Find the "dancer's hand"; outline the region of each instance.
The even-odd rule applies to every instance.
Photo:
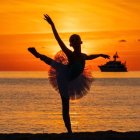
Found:
[[[29,49],[28,47],[28,51],[34,55],[35,57],[39,58],[40,54],[38,53],[34,47],[30,47]]]
[[[106,59],[110,59],[110,56],[105,54],[101,54],[101,58],[102,57]]]
[[[53,25],[54,24],[52,20],[49,16],[50,15],[44,14],[44,20],[45,20],[51,25]]]

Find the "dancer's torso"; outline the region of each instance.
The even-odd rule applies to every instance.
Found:
[[[76,78],[83,72],[85,65],[85,55],[81,53],[80,54],[76,54],[72,52],[71,55],[70,53],[68,57],[67,55],[69,63],[68,66],[69,71],[68,76],[69,74],[68,78],[69,76],[69,80],[72,80]]]

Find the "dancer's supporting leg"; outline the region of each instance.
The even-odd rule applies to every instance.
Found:
[[[60,78],[62,79],[59,79],[59,76],[57,80],[58,84],[59,90],[61,96],[62,104],[62,109],[63,119],[68,132],[68,133],[72,133],[71,124],[69,110],[69,98],[68,91],[68,87],[67,80],[66,82],[64,77],[64,79]]]
[[[62,102],[62,107],[63,119],[65,123],[65,125],[67,129],[68,133],[72,133],[71,126],[70,118],[69,111],[69,98],[66,98],[61,96]]]

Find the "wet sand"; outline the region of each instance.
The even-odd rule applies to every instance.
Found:
[[[109,130],[111,131],[105,131],[89,132],[80,132],[74,133],[71,135],[70,135],[66,133],[62,133],[58,134],[54,133],[46,134],[48,133],[38,134],[22,133],[5,134],[0,134],[0,140],[140,140],[140,131],[126,132],[117,132],[113,131]]]

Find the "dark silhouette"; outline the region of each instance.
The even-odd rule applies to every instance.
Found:
[[[119,42],[127,42],[127,40],[121,39],[123,40],[119,40]]]
[[[67,57],[68,61],[68,63],[69,64],[65,65],[50,58],[37,52],[35,48],[28,48],[28,49],[35,57],[39,58],[47,64],[54,68],[56,70],[57,74],[56,79],[57,77],[57,82],[59,91],[62,101],[62,109],[63,119],[68,132],[68,133],[72,133],[70,118],[69,111],[69,100],[70,100],[69,89],[68,87],[70,82],[75,79],[83,72],[85,65],[85,60],[89,60],[94,59],[98,57],[109,58],[109,56],[104,54],[87,55],[83,53],[81,53],[81,46],[82,42],[80,36],[76,34],[71,35],[69,40],[70,42],[70,46],[75,50],[73,51],[72,51],[66,47],[66,46],[62,40],[61,39],[59,35],[51,18],[46,14],[45,16],[44,14],[44,19],[50,24],[54,35],[60,47]]]
[[[111,61],[105,62],[107,63],[99,66],[98,66],[102,72],[127,72],[128,70],[126,64],[126,60],[123,64],[122,62],[117,60],[119,57],[117,52],[113,55],[113,59],[115,60]]]
[[[140,131],[134,131],[122,132],[118,132],[110,130],[109,131],[105,131],[89,132],[81,132],[73,133],[73,135],[68,135],[64,133],[59,134],[51,133],[52,134],[44,133],[38,133],[34,134],[28,133],[11,133],[7,134],[1,133],[0,136],[0,140],[140,140]]]

